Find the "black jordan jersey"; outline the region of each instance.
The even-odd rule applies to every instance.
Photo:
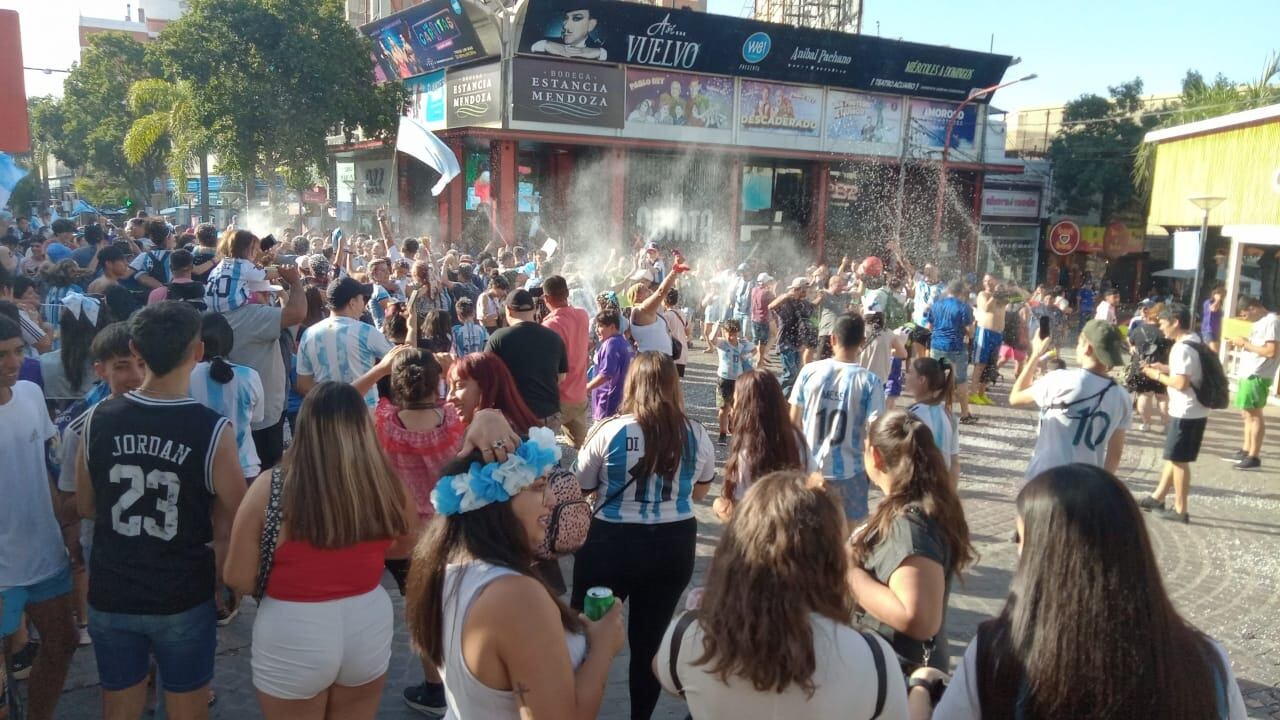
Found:
[[[150,615],[170,615],[188,610],[214,597],[215,561],[212,548],[213,460],[220,433],[232,431],[229,420],[193,400],[156,400],[135,392],[103,401],[88,412],[84,424],[84,450],[95,498],[95,524],[90,570],[89,604],[98,611]]]

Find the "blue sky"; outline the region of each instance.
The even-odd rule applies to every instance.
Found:
[[[1039,79],[999,91],[993,102],[1003,109],[1060,104],[1087,92],[1106,93],[1106,87],[1140,75],[1148,93],[1176,92],[1186,70],[1193,67],[1210,77],[1220,72],[1239,82],[1256,78],[1268,53],[1280,48],[1280,0],[1218,0],[1214,3],[1186,0],[1078,0],[1071,2],[972,0],[951,3],[943,0],[865,0],[864,33],[913,41],[982,50],[990,48],[993,33],[995,51],[1024,58],[1008,77],[1037,72]],[[17,8],[22,15],[24,63],[29,66],[65,68],[78,58],[77,16],[123,17],[126,0],[0,0],[0,8]],[[28,72],[25,77],[29,96],[59,91],[62,76]],[[745,0],[708,0],[711,12],[741,15]]]

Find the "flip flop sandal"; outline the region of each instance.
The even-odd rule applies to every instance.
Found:
[[[975,424],[979,422],[979,418],[976,416],[971,414],[961,417],[959,421],[961,424],[970,425]]]

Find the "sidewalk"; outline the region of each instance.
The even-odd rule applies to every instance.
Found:
[[[1193,467],[1190,526],[1148,518],[1153,545],[1165,572],[1166,586],[1183,616],[1226,647],[1254,718],[1280,718],[1280,479],[1280,408],[1269,408],[1267,416],[1270,427],[1261,471],[1240,472],[1218,458],[1236,450],[1242,422],[1232,411],[1216,412],[1210,421],[1201,458]],[[980,622],[996,614],[1003,604],[1017,559],[1015,548],[1008,540],[1014,524],[1013,488],[1022,475],[1035,440],[1035,413],[994,406],[975,409],[982,422],[961,428],[961,494],[979,561],[953,589],[947,620],[951,658],[958,659]],[[246,602],[241,617],[220,632],[218,668],[214,684],[220,698],[211,718],[260,718],[249,671],[249,643],[254,614],[252,602]],[[379,718],[422,718],[406,708],[399,694],[404,687],[421,680],[421,668],[409,647],[402,620],[403,604],[391,586],[398,620],[392,663]],[[57,717],[77,720],[101,717],[100,698],[91,648],[78,650]],[[1149,492],[1158,480],[1163,434],[1133,431],[1129,436],[1119,475],[1138,493]],[[714,356],[702,354],[703,343],[695,342],[685,382],[686,401],[690,414],[705,424],[715,438]],[[613,664],[601,719],[627,719],[627,655]],[[697,585],[722,531],[707,502],[697,507],[700,527],[695,581]],[[684,703],[664,694],[654,718],[678,720],[685,717]],[[992,396],[1003,404],[1011,379],[993,389]],[[571,560],[564,561],[565,577],[571,577]],[[718,460],[724,462],[725,446],[717,446]]]

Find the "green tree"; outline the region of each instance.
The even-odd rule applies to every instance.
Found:
[[[199,165],[201,206],[201,217],[208,217],[208,131],[193,117],[190,87],[187,83],[151,78],[135,82],[128,91],[128,105],[135,118],[124,139],[123,148],[126,160],[135,166],[144,162],[168,141],[167,161],[169,173],[180,193],[185,191],[188,171],[193,163]]]
[[[209,129],[211,144],[225,170],[244,179],[247,192],[252,192],[255,177],[300,176],[326,164],[326,137],[337,129],[350,136],[358,126],[367,138],[389,139],[407,97],[400,83],[375,86],[369,41],[346,22],[340,0],[192,0],[187,13],[161,31],[156,47],[172,77],[190,83],[194,121]],[[200,43],[189,42],[192,37],[202,38]]]
[[[32,156],[33,174],[38,176],[39,193],[36,199],[49,200],[49,191],[47,169],[50,157],[56,157],[69,165],[73,164],[65,158],[70,155],[75,160],[75,153],[65,143],[65,121],[61,101],[53,96],[28,98],[28,114],[30,121],[32,140]]]
[[[92,187],[121,187],[127,196],[139,201],[148,198],[154,181],[163,172],[166,147],[157,147],[136,165],[128,162],[123,151],[124,139],[134,119],[126,100],[129,89],[135,81],[159,75],[160,65],[149,56],[144,46],[124,33],[104,33],[91,36],[79,64],[73,67],[64,84],[64,97],[61,104],[63,139],[55,153],[67,164],[94,176]],[[98,202],[117,205],[124,197],[106,198],[98,196]]]
[[[1109,98],[1089,93],[1067,103],[1064,109],[1062,132],[1051,142],[1048,155],[1054,166],[1055,203],[1060,211],[1072,214],[1086,214],[1097,209],[1104,224],[1117,216],[1137,212],[1142,200],[1133,183],[1132,170],[1136,146],[1154,122],[1141,116],[1143,83],[1136,79],[1109,88]]]

